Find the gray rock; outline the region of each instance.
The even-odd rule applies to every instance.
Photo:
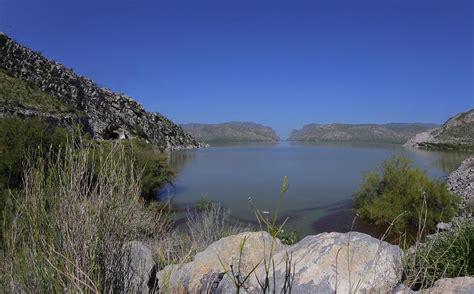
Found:
[[[446,278],[436,281],[434,285],[430,289],[422,291],[422,293],[439,294],[470,294],[474,293],[474,277],[459,277],[457,278]]]
[[[454,193],[461,196],[463,200],[462,205],[464,207],[469,204],[474,204],[474,157],[470,157],[463,161],[459,167],[449,175],[447,183],[450,190]]]
[[[149,293],[149,285],[153,286],[154,282],[149,280],[152,278],[155,279],[154,275],[155,265],[152,254],[149,248],[141,242],[137,241],[132,241],[124,244],[122,249],[124,254],[123,265],[125,274],[124,289],[125,293]]]
[[[450,223],[439,222],[436,226],[437,229],[440,230],[449,230],[452,226],[452,224]]]
[[[206,293],[215,291],[225,272],[230,270],[231,265],[237,271],[239,260],[240,245],[245,241],[240,262],[241,272],[243,273],[250,272],[257,264],[262,264],[265,257],[268,259],[269,253],[272,246],[272,237],[266,232],[250,232],[226,237],[212,244],[205,250],[199,253],[195,256],[193,261],[186,264],[170,265],[166,267],[161,271],[157,273],[158,284],[160,290],[175,293]],[[273,243],[273,252],[277,253],[285,248],[277,238]]]
[[[365,234],[354,232],[349,233],[325,233],[314,236],[308,236],[298,243],[287,248],[274,256],[275,268],[270,268],[270,289],[279,292],[287,285],[288,277],[293,277],[291,284],[293,293],[350,293],[359,292],[388,293],[399,284],[402,273],[402,251],[398,246],[394,246]],[[260,293],[261,289],[257,280],[264,281],[266,269],[260,265],[245,286],[247,293]],[[221,293],[229,293],[236,288],[229,277],[225,276],[217,290]],[[291,266],[288,267],[288,260],[291,260]],[[288,268],[292,268],[290,274],[288,275]],[[275,278],[275,290],[272,284]]]

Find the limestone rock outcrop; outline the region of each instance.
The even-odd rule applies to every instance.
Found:
[[[78,123],[96,139],[110,139],[118,129],[122,129],[126,137],[137,137],[145,139],[163,150],[196,148],[203,146],[180,127],[158,113],[147,112],[139,103],[127,95],[113,92],[108,89],[99,87],[95,82],[88,78],[76,75],[72,70],[67,68],[61,64],[48,59],[16,42],[4,34],[0,32],[0,69],[11,76],[25,81],[44,92],[59,99],[74,109],[75,115],[80,116]],[[3,115],[25,114],[34,116],[36,114],[26,109],[0,109]],[[51,116],[45,112],[36,115],[41,118]]]

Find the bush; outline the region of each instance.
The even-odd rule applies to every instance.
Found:
[[[453,222],[453,228],[448,231],[439,233],[433,235],[424,243],[416,243],[408,252],[405,263],[405,279],[404,284],[409,286],[416,290],[429,287],[437,280],[443,278],[453,278],[461,276],[474,276],[474,219],[462,218]]]
[[[209,199],[207,195],[204,195],[200,197],[196,203],[196,210],[199,211],[203,211],[211,209],[215,204],[216,206],[216,202]]]
[[[430,180],[426,173],[417,168],[413,168],[411,163],[408,159],[401,157],[393,157],[383,163],[383,174],[371,173],[367,174],[358,192],[355,193],[355,209],[358,215],[371,221],[378,225],[382,225],[389,224],[396,219],[394,227],[399,230],[405,229],[408,225],[421,225],[419,216],[422,215],[422,208],[426,205],[426,219],[422,219],[423,224],[429,229],[434,229],[437,223],[441,221],[449,221],[456,213],[461,201],[460,197],[454,195],[448,191],[446,184],[438,180]]]
[[[0,121],[0,187],[15,189],[21,187],[21,179],[23,167],[25,156],[33,151],[42,156],[53,148],[53,151],[57,151],[60,146],[66,144],[68,133],[67,129],[54,127],[38,119],[1,118]]]
[[[157,190],[164,185],[172,183],[173,179],[175,178],[175,174],[166,161],[166,157],[157,150],[155,150],[154,146],[139,139],[132,139],[130,140],[122,140],[118,141],[123,147],[126,154],[134,159],[134,165],[141,173],[141,191],[142,195],[147,201],[154,200],[155,194]],[[100,144],[106,149],[108,149],[116,143],[113,141],[104,141]]]
[[[80,144],[69,144],[60,150],[61,156],[50,153],[46,157],[38,156],[27,162],[24,173],[24,189],[14,192],[15,198],[21,200],[16,203],[11,221],[7,224],[4,234],[5,245],[3,266],[4,274],[2,279],[12,292],[41,293],[72,292],[113,292],[122,291],[125,286],[122,245],[127,241],[138,240],[157,234],[161,222],[155,221],[156,209],[145,209],[140,193],[140,177],[132,161],[126,154],[122,146],[115,144],[105,151],[90,141]]]
[[[37,119],[1,118],[0,121],[0,224],[4,223],[5,219],[9,215],[9,211],[13,209],[12,191],[21,188],[22,184],[22,176],[26,155],[33,152],[40,156],[44,155],[48,152],[57,152],[58,148],[66,143],[69,132],[65,129],[61,128],[53,127],[44,122]],[[2,235],[2,226],[0,225],[0,236]],[[2,246],[2,239],[0,238],[0,249]],[[16,195],[17,198],[23,195]]]

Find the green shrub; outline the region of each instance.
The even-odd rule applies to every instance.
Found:
[[[433,235],[424,243],[416,243],[407,253],[405,263],[405,279],[404,284],[416,289],[429,287],[437,280],[443,278],[452,278],[462,276],[474,276],[474,219],[462,218],[453,222],[453,228],[448,231],[439,233]]]
[[[209,199],[207,195],[204,195],[200,197],[196,203],[196,207],[197,211],[203,211],[211,209],[214,205],[217,205],[216,202],[215,202],[210,199]]]
[[[161,153],[151,144],[147,143],[143,140],[139,139],[132,139],[130,140],[121,140],[117,142],[122,145],[125,153],[134,160],[134,164],[138,171],[141,172],[141,192],[143,197],[148,201],[153,200],[156,192],[159,188],[166,184],[171,184],[176,175],[166,162],[166,156]],[[100,143],[106,150],[116,142],[114,141],[104,141]]]
[[[26,155],[32,152],[44,154],[50,151],[52,147],[54,152],[67,141],[68,132],[66,129],[54,127],[38,119],[1,118],[0,121],[0,184],[5,188],[19,188],[21,184],[22,169]]]
[[[378,225],[382,225],[389,224],[396,219],[394,226],[397,230],[402,230],[411,225],[424,225],[429,229],[434,229],[437,223],[441,221],[449,221],[455,215],[461,201],[460,197],[454,195],[448,191],[446,184],[438,180],[430,180],[426,173],[418,168],[414,168],[409,160],[403,157],[393,157],[383,164],[383,174],[371,173],[367,174],[358,192],[355,193],[355,209],[358,215],[371,221]],[[422,223],[420,223],[420,219],[424,205],[426,205],[426,219],[421,219]]]
[[[51,126],[44,122],[37,119],[1,118],[0,121],[0,224],[3,224],[9,213],[13,208],[14,203],[12,200],[13,192],[9,190],[15,190],[21,188],[22,182],[23,167],[25,163],[26,155],[34,152],[37,156],[42,156],[49,152],[57,152],[58,148],[66,143],[69,132],[65,129]],[[0,226],[0,236],[2,235],[2,226]],[[0,238],[0,247],[2,247],[2,239]]]

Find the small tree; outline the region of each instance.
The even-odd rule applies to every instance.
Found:
[[[359,190],[355,194],[355,208],[358,215],[371,221],[378,225],[387,224],[397,218],[395,226],[399,231],[409,225],[420,225],[420,214],[427,217],[421,219],[425,224],[428,229],[434,229],[438,221],[449,221],[455,215],[461,201],[460,197],[454,195],[448,191],[446,184],[437,179],[431,180],[426,173],[418,168],[414,168],[410,160],[400,155],[384,161],[382,175],[372,172],[367,174]]]

